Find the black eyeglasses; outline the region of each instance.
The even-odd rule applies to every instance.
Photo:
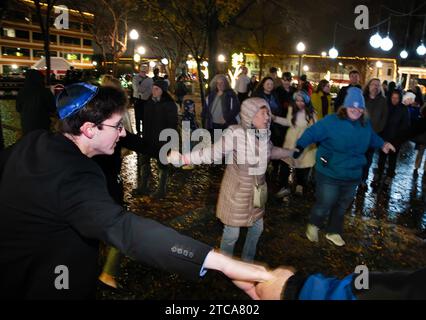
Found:
[[[115,126],[102,123],[101,123],[96,126],[105,126],[113,128],[115,128],[120,134],[124,128],[124,124],[121,122],[116,125]]]

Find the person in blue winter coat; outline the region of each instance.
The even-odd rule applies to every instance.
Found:
[[[395,152],[393,145],[385,142],[375,133],[369,121],[365,117],[365,102],[361,89],[352,86],[348,91],[343,105],[337,113],[326,117],[307,129],[297,142],[298,151],[294,157],[298,158],[305,148],[314,143],[319,144],[316,156],[316,202],[311,212],[310,221],[307,227],[306,236],[312,242],[318,242],[318,231],[329,217],[326,238],[337,246],[344,246],[345,242],[342,237],[343,230],[344,214],[354,197],[357,187],[361,181],[363,169],[367,161],[365,155],[366,151],[370,148],[380,149],[387,154],[391,150]]]
[[[335,277],[328,277],[322,274],[303,275],[297,272],[291,267],[282,267],[273,271],[274,279],[257,285],[256,290],[259,297],[264,300],[376,300],[422,300],[426,299],[426,268],[413,271],[354,273],[347,276],[342,279]]]

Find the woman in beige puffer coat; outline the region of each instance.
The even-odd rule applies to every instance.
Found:
[[[250,98],[243,102],[240,113],[241,125],[231,125],[223,134],[220,140],[210,147],[199,150],[195,150],[189,155],[182,156],[186,164],[206,164],[216,163],[225,157],[225,161],[227,165],[221,185],[217,206],[216,215],[224,225],[224,229],[220,247],[222,252],[232,255],[235,244],[239,237],[240,227],[249,227],[242,255],[242,260],[253,262],[256,252],[256,247],[263,230],[263,218],[265,211],[264,207],[254,207],[254,200],[255,194],[254,190],[255,184],[266,186],[265,175],[268,163],[272,159],[282,159],[292,156],[293,150],[279,148],[272,145],[269,132],[271,115],[269,104],[262,98]]]

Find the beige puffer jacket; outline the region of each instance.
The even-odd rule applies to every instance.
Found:
[[[281,148],[273,147],[268,135],[255,139],[253,131],[247,129],[252,129],[252,120],[261,107],[266,106],[269,110],[269,106],[265,100],[260,98],[252,98],[244,101],[241,107],[240,115],[241,121],[240,125],[230,126],[219,141],[209,148],[191,152],[191,162],[195,164],[208,163],[222,159],[225,155],[225,159],[232,160],[232,164],[227,165],[221,185],[216,211],[216,215],[225,225],[237,227],[249,227],[264,215],[264,209],[253,208],[253,199],[255,180],[256,178],[259,185],[265,182],[265,173],[270,159],[282,159],[292,155],[292,151],[285,150]],[[253,169],[256,169],[256,175],[251,175]],[[264,143],[259,143],[259,141],[264,141]],[[236,160],[240,157],[240,161]]]

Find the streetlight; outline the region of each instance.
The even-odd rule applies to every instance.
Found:
[[[323,51],[321,54],[322,57],[326,57],[327,56],[327,52]]]
[[[133,56],[132,63],[132,75],[135,69],[135,60],[133,54],[134,56],[135,46],[135,41],[139,38],[139,34],[137,30],[133,29],[132,29],[129,34],[130,39],[134,41],[131,41],[132,46],[131,51],[131,56]]]
[[[382,40],[381,45],[381,49],[384,51],[390,51],[393,47],[393,41],[390,39],[389,34],[384,38]]]
[[[382,40],[383,40],[378,31],[377,33],[372,36],[369,41],[370,44],[373,48],[378,49],[382,44]]]
[[[422,41],[420,45],[419,46],[416,51],[418,55],[423,56],[426,54],[426,48]]]
[[[309,70],[309,66],[308,65],[304,65],[303,69],[305,71],[303,72],[308,72]]]
[[[140,55],[144,55],[146,52],[146,51],[145,47],[141,46],[139,46],[136,51],[138,51],[136,52]]]
[[[137,40],[139,37],[139,33],[136,31],[138,30],[132,29],[129,34],[131,40]]]
[[[225,62],[226,59],[224,55],[223,54],[219,54],[218,57],[218,61],[222,63]]]
[[[404,50],[400,52],[400,56],[402,59],[406,59],[408,57],[408,53],[404,48]]]
[[[299,53],[299,64],[298,73],[298,77],[300,80],[301,72],[302,57],[302,53],[305,51],[306,47],[304,43],[303,42],[299,42],[296,47],[296,48]]]
[[[334,47],[329,50],[329,54],[330,58],[335,59],[337,58],[339,53],[337,49]]]
[[[161,63],[164,65],[168,65],[169,62],[167,58],[163,58],[162,60],[161,58]]]

